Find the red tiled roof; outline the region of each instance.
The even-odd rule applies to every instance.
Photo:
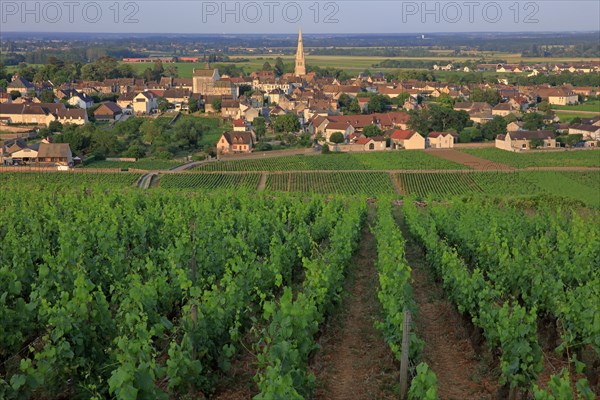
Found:
[[[413,130],[395,130],[390,137],[395,140],[406,140],[410,139],[413,135],[417,134],[417,132]]]

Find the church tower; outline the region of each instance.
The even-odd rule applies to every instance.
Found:
[[[302,33],[300,29],[298,39],[298,44],[296,56],[295,61],[295,76],[300,77],[306,75],[306,70],[304,53],[303,44]]]

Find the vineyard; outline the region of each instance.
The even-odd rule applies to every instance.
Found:
[[[537,399],[574,398],[570,377],[575,370],[577,399],[594,399],[588,380],[597,385],[600,349],[600,270],[597,263],[600,258],[600,230],[597,225],[587,223],[576,213],[540,209],[533,216],[526,211],[509,207],[498,208],[496,204],[458,203],[451,206],[431,206],[422,212],[413,204],[404,205],[404,214],[411,232],[426,250],[428,260],[448,296],[460,312],[469,316],[473,324],[481,330],[489,348],[499,351],[500,373],[499,383],[505,386],[507,398],[517,398],[518,394],[532,391]],[[538,386],[540,375],[552,367],[546,363],[545,353],[555,351],[564,357],[563,369],[548,385],[552,397]],[[546,348],[540,343],[541,338],[549,338]]]
[[[405,195],[412,195],[420,199],[448,199],[455,196],[459,196],[483,194],[501,197],[519,197],[537,195],[547,195],[568,198],[580,201],[589,206],[600,207],[600,197],[598,193],[598,187],[600,187],[600,171],[588,172],[556,171],[521,171],[519,172],[480,172],[458,173],[403,173],[394,175]]]
[[[388,173],[363,173],[359,172],[345,173],[341,173],[307,173],[269,174],[267,178],[267,189],[273,191],[296,192],[369,196],[373,197],[394,194],[394,190]]]
[[[0,182],[4,188],[11,187],[21,187],[26,186],[31,189],[51,188],[62,189],[78,187],[113,188],[119,188],[134,187],[136,182],[140,178],[140,174],[121,172],[123,173],[109,173],[57,172],[54,171],[50,172],[4,172],[0,173]]]
[[[314,347],[313,337],[328,307],[336,298],[364,216],[365,204],[331,199],[326,202],[317,197],[307,201],[284,197],[276,198],[251,196],[182,197],[158,192],[148,196],[140,192],[70,193],[57,196],[51,191],[0,193],[4,213],[0,214],[0,282],[2,294],[0,305],[0,359],[2,363],[0,390],[4,398],[71,398],[164,399],[197,389],[210,394],[220,370],[225,372],[239,349],[240,339],[251,329],[260,329],[255,348],[262,354],[256,378],[261,398],[297,398],[311,390],[311,379],[305,370],[307,357]]]
[[[600,167],[600,151],[596,150],[548,151],[550,152],[536,151],[521,153],[510,152],[494,148],[482,148],[480,149],[464,149],[460,151],[494,162],[521,168],[550,167]]]
[[[114,398],[119,400],[180,398],[218,395],[224,378],[244,354],[252,354],[252,371],[245,399],[312,399],[319,377],[312,373],[311,359],[318,350],[317,340],[339,303],[355,252],[365,234],[372,234],[377,246],[372,255],[378,282],[376,293],[382,311],[375,325],[397,363],[402,358],[403,310],[409,310],[418,321],[420,312],[413,296],[413,271],[405,256],[406,241],[393,215],[391,175],[384,173],[349,173],[341,177],[361,176],[362,184],[382,193],[374,206],[352,197],[259,194],[246,191],[178,194],[167,190],[123,190],[110,183],[111,174],[85,190],[57,191],[52,184],[49,188],[12,185],[0,193],[0,336],[0,397],[8,399]],[[408,230],[426,251],[426,258],[449,299],[481,333],[498,363],[497,379],[509,398],[528,391],[540,399],[552,399],[577,392],[581,399],[592,399],[600,356],[600,226],[588,222],[599,218],[598,210],[573,211],[543,207],[521,209],[509,202],[485,200],[431,205],[420,209],[407,200],[402,208]],[[424,362],[422,354],[428,343],[411,322],[409,340],[411,361],[409,399],[437,399],[436,370]],[[159,186],[177,188],[257,187],[260,174],[164,174]],[[305,173],[304,192],[330,191],[332,183],[318,180],[335,174]],[[556,351],[560,358],[557,371],[548,365],[545,354]],[[337,191],[365,195],[349,181]],[[599,178],[588,174],[574,177],[582,186]],[[418,175],[432,185],[443,185],[432,175]],[[455,179],[473,178],[474,174],[448,174]],[[269,174],[275,178],[296,179],[292,174]],[[466,190],[476,179],[459,183]],[[66,179],[72,175],[53,174]]]
[[[197,173],[189,174],[162,174],[159,181],[159,187],[166,189],[189,189],[212,190],[218,189],[245,190],[256,190],[260,179],[260,174],[251,173],[245,174],[209,174]]]
[[[200,165],[197,169],[205,171],[304,171],[335,170],[339,171],[350,170],[430,170],[467,169],[463,165],[438,158],[427,153],[418,151],[399,151],[395,152],[375,153],[335,153],[327,155],[302,155],[282,157],[211,162]]]

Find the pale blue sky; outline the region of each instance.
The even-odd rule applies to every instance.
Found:
[[[146,33],[292,33],[301,28],[307,33],[413,33],[424,34],[435,32],[593,31],[600,30],[600,1],[563,0],[519,1],[426,1],[395,1],[341,0],[337,1],[287,0],[228,1],[174,0],[144,0],[138,1],[88,0],[27,1],[26,10],[21,0],[0,0],[0,32],[17,31],[58,32],[123,32]]]

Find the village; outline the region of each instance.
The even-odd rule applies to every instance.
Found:
[[[91,123],[118,124],[130,118],[152,118],[200,113],[222,118],[232,129],[223,132],[210,151],[218,156],[253,152],[261,141],[266,141],[265,122],[271,131],[309,138],[308,146],[338,152],[362,152],[404,150],[443,149],[470,142],[492,144],[499,149],[516,152],[544,149],[597,147],[600,136],[600,111],[592,118],[575,118],[565,124],[553,111],[553,107],[574,105],[597,99],[600,88],[566,85],[513,86],[501,79],[495,84],[455,84],[414,80],[390,81],[382,73],[362,74],[345,81],[308,72],[302,36],[300,31],[293,73],[276,74],[275,70],[260,70],[245,76],[220,75],[219,70],[207,64],[205,68],[194,68],[192,78],[163,76],[155,82],[140,78],[113,78],[100,81],[76,81],[54,86],[51,81],[30,82],[16,73],[0,95],[0,129],[5,133],[0,144],[0,165],[57,165],[71,167],[81,162],[86,154],[74,154],[68,143],[54,143],[62,127],[69,125],[83,126]],[[566,71],[585,74],[600,72],[600,64],[575,64],[551,67],[523,67],[516,65],[482,65],[477,68],[491,68],[503,72],[526,72],[533,75]],[[435,70],[452,70],[452,63],[445,66],[434,65]],[[270,140],[268,145],[259,146],[262,152],[278,142]],[[94,99],[112,98],[95,103]],[[128,62],[143,62],[131,58]]]

